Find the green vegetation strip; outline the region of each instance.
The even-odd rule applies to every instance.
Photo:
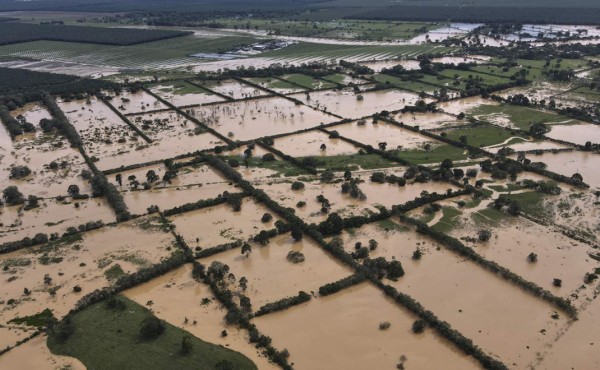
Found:
[[[257,369],[253,362],[241,354],[220,346],[206,342],[168,323],[164,323],[165,331],[154,339],[145,339],[139,334],[142,321],[154,315],[148,310],[127,298],[119,296],[117,299],[126,305],[121,309],[110,309],[105,302],[95,304],[69,317],[68,323],[64,322],[58,325],[54,332],[51,329],[47,342],[49,348],[53,354],[75,357],[89,369],[119,370],[124,369],[132,370],[193,369],[228,369],[222,364],[230,363],[229,369],[250,370]],[[182,350],[183,337],[188,337],[191,345],[191,350],[186,355]],[[58,340],[66,325],[71,325],[72,333],[64,340]]]

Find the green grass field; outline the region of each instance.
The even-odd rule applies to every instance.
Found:
[[[377,74],[372,77],[378,82],[391,84],[399,88],[407,90],[418,93],[425,92],[431,94],[435,91],[440,89],[438,87],[426,84],[416,81],[403,81],[398,77],[382,74]]]
[[[46,41],[39,41],[0,46],[0,56],[7,57],[16,57],[67,63],[74,63],[134,69],[174,67],[201,62],[199,58],[190,57],[191,54],[202,53],[216,53],[226,51],[243,44],[251,44],[257,41],[254,37],[230,36],[210,38],[202,38],[191,36],[181,37],[176,40],[164,40],[129,46],[113,46],[68,42]]]
[[[528,131],[532,123],[542,122],[543,123],[553,123],[562,122],[564,123],[573,122],[571,118],[551,113],[545,112],[521,106],[504,104],[500,105],[481,105],[469,111],[468,114],[472,116],[477,116],[481,121],[486,121],[486,116],[500,114],[506,116],[514,125],[516,127],[522,130]],[[489,118],[490,123],[494,121]]]
[[[257,84],[263,85],[267,88],[272,89],[297,90],[301,88],[288,82],[273,78],[267,77],[257,77],[255,78],[249,78],[248,81]]]
[[[397,152],[398,156],[414,164],[431,164],[440,163],[446,159],[450,159],[454,161],[468,159],[463,149],[447,144],[436,146],[431,151],[419,150],[410,150]]]
[[[465,81],[471,78],[479,80],[486,85],[494,85],[506,83],[511,82],[508,78],[492,75],[487,74],[479,73],[472,71],[454,70],[450,69],[448,70],[443,70],[440,74],[450,79],[460,79],[461,81]]]
[[[320,164],[316,167],[333,171],[347,171],[345,170],[354,171],[360,169],[368,170],[369,169],[386,168],[399,166],[399,164],[385,159],[376,154],[365,154],[361,155],[357,154],[351,155],[343,155],[319,157],[313,157]]]
[[[257,369],[253,362],[241,354],[220,346],[205,342],[172,325],[165,323],[166,329],[157,339],[145,340],[139,336],[140,323],[152,314],[149,310],[119,295],[118,299],[126,303],[125,310],[108,309],[105,302],[98,303],[74,315],[71,320],[75,332],[63,343],[58,343],[52,335],[47,342],[52,353],[78,358],[88,369],[118,370],[125,369],[131,370],[194,369],[216,369],[219,362],[225,360],[230,362],[233,369]],[[192,343],[192,350],[188,355],[181,354],[181,344],[183,336],[190,336]]]
[[[447,132],[447,137],[456,141],[460,141],[460,137],[465,136],[467,139],[466,143],[472,146],[483,147],[499,144],[507,140],[513,136],[509,131],[501,128],[490,126],[486,126],[482,127],[476,127],[460,129],[455,129]]]
[[[446,206],[442,208],[443,216],[432,228],[437,231],[445,233],[449,232],[456,227],[459,223],[460,216],[463,213],[457,209],[453,207],[448,207]]]
[[[229,28],[260,30],[265,30],[279,35],[292,36],[333,38],[367,40],[384,40],[407,39],[439,27],[435,23],[378,21],[360,20],[341,20],[322,22],[300,21],[269,19],[249,18],[218,18],[213,21],[222,24]]]
[[[329,89],[337,87],[337,85],[331,82],[324,81],[317,79],[313,78],[313,77],[301,74],[291,74],[289,75],[285,75],[281,77],[281,78],[294,84],[299,85],[305,88],[310,89]]]

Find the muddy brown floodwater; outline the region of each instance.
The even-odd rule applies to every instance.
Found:
[[[422,334],[413,334],[411,330],[412,323],[418,318],[397,305],[376,288],[366,282],[330,296],[317,298],[298,306],[289,309],[253,319],[259,330],[272,338],[274,346],[289,349],[294,367],[301,370],[347,369],[351,370],[368,369],[393,369],[400,361],[400,356],[406,356],[405,367],[413,369],[478,369],[479,365],[447,342],[428,329]],[[392,325],[386,330],[379,330],[379,324],[386,321]]]

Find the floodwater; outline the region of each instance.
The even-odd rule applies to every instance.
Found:
[[[39,202],[40,207],[25,211],[22,206],[0,207],[0,243],[11,241],[20,240],[26,237],[32,237],[38,233],[44,233],[48,235],[55,232],[61,235],[70,227],[93,221],[101,221],[108,223],[115,221],[115,214],[104,199],[72,200],[59,201],[50,197]]]
[[[334,113],[346,118],[358,119],[384,110],[391,111],[396,111],[401,109],[405,106],[415,104],[419,98],[416,94],[395,90],[386,90],[356,94],[352,89],[337,90],[314,92],[307,94],[296,94],[291,96],[318,109]],[[357,98],[358,95],[363,96],[363,101]]]
[[[600,126],[593,124],[581,124],[577,125],[553,125],[550,132],[545,135],[549,137],[581,145],[585,145],[585,143],[589,141],[592,143],[600,143]]]
[[[182,235],[189,247],[193,249],[198,246],[204,249],[239,240],[245,240],[257,234],[262,230],[273,229],[278,218],[274,213],[272,221],[265,223],[261,223],[262,214],[270,212],[265,207],[255,202],[249,198],[243,198],[240,212],[233,212],[231,206],[224,204],[220,205],[169,217],[176,228],[176,232]]]
[[[413,231],[406,233],[399,233],[385,242],[395,244],[394,250],[406,273],[398,282],[391,282],[397,289],[411,296],[443,320],[449,322],[452,327],[471,339],[486,352],[499,356],[502,361],[518,368],[523,368],[545,344],[549,336],[567,321],[563,312],[557,320],[550,317],[555,311],[552,306],[491,273],[441,247],[429,239]],[[411,260],[412,253],[418,246],[425,255],[418,261]],[[539,331],[544,328],[548,336]],[[376,240],[378,235],[372,235]]]
[[[152,263],[157,263],[171,253],[167,248],[172,249],[173,236],[158,227],[158,220],[154,218],[141,218],[126,223],[89,232],[82,234],[82,240],[63,242],[59,245],[43,245],[29,248],[6,254],[0,256],[1,273],[5,282],[0,295],[0,300],[5,302],[9,299],[16,299],[13,305],[3,305],[0,311],[0,324],[5,325],[13,318],[33,315],[47,308],[51,309],[55,317],[59,319],[69,312],[83,295],[109,285],[109,281],[104,275],[107,270],[118,264],[126,274]],[[43,281],[46,274],[52,279],[49,285]],[[74,286],[80,286],[83,290],[78,293],[73,291]],[[32,292],[27,296],[23,294],[25,287]],[[56,289],[56,296],[50,295],[50,289]]]
[[[151,310],[158,317],[178,327],[207,342],[223,346],[243,354],[253,361],[259,369],[274,370],[278,368],[249,343],[247,332],[226,324],[224,318],[227,312],[220,304],[212,294],[210,288],[202,283],[197,282],[191,277],[192,265],[185,265],[177,269],[157,278],[128,290],[123,293],[126,297]],[[200,303],[205,298],[209,299],[210,303],[205,306]],[[227,331],[227,337],[220,336],[223,330]],[[151,305],[146,304],[151,301]]]
[[[570,177],[577,172],[582,175],[584,182],[588,183],[593,188],[600,188],[600,175],[597,164],[598,155],[593,153],[576,151],[571,152],[557,153],[544,153],[541,155],[529,155],[526,157],[534,162],[542,162],[546,164],[548,170]]]
[[[437,129],[446,126],[459,126],[469,124],[467,120],[460,121],[451,115],[442,113],[404,113],[406,114],[399,113],[393,118],[397,121],[410,126],[415,126],[425,130],[430,129]]]
[[[207,266],[213,261],[220,261],[230,267],[230,272],[234,274],[239,282],[240,277],[246,277],[248,281],[248,287],[244,294],[248,296],[252,303],[253,311],[257,311],[263,305],[283,298],[297,295],[299,291],[317,294],[320,286],[343,278],[352,274],[350,269],[341,264],[328,254],[320,249],[318,245],[309,238],[305,238],[297,242],[287,233],[273,238],[267,246],[261,246],[256,243],[252,243],[252,253],[247,257],[241,254],[239,248],[224,252],[199,261]],[[287,260],[287,256],[290,251],[301,252],[305,257],[305,261],[298,263],[293,263]],[[241,291],[237,283],[231,283],[229,288],[233,291]]]
[[[225,191],[234,192],[240,191],[230,185],[228,181],[209,167],[205,165],[194,167],[185,167],[180,169],[176,178],[172,180],[170,184],[160,181],[156,183],[148,190],[143,190],[143,185],[136,190],[130,187],[127,179],[131,176],[136,176],[137,181],[143,184],[146,180],[146,173],[152,169],[161,179],[166,171],[163,165],[155,165],[121,173],[123,180],[123,189],[130,189],[122,194],[131,212],[135,214],[144,214],[151,205],[156,205],[162,210],[205,199],[215,198]]]
[[[119,96],[115,96],[111,102],[114,106],[123,108],[119,108],[123,114],[138,113],[153,110],[164,109],[169,108],[149,94],[144,91],[139,91],[135,93],[124,91]]]
[[[358,149],[352,145],[340,139],[332,139],[325,133],[321,131],[316,130],[308,132],[284,137],[276,139],[274,147],[283,152],[294,157],[318,156],[329,156],[353,154],[357,153]],[[321,149],[321,145],[325,145],[326,149]]]
[[[219,93],[230,97],[234,99],[242,99],[254,97],[265,96],[269,94],[262,90],[256,88],[249,85],[243,84],[237,81],[233,80],[226,80],[224,81],[213,81],[204,83],[200,81],[198,84],[205,86],[210,89]]]
[[[539,225],[523,218],[505,220],[497,227],[490,228],[493,237],[486,243],[479,243],[464,242],[488,259],[496,262],[528,280],[537,284],[556,295],[568,298],[581,286],[585,273],[593,271],[598,263],[589,257],[588,252],[594,251],[589,246],[571,239],[544,226]],[[489,228],[488,225],[475,222],[470,216],[478,209],[473,209],[460,217],[460,226],[454,229],[449,233],[456,238],[470,237],[477,238],[477,230]],[[538,254],[538,263],[531,263],[527,261],[527,256],[531,253]],[[562,279],[562,288],[555,288],[552,283],[554,278]],[[549,197],[549,202],[554,197]]]
[[[427,143],[437,144],[432,139],[394,125],[383,122],[373,123],[371,119],[367,119],[363,125],[359,125],[358,121],[347,124],[335,126],[329,130],[339,131],[340,135],[377,148],[380,143],[387,143],[387,150],[396,149],[401,149],[406,150],[422,148]]]
[[[192,114],[198,119],[233,140],[249,140],[280,133],[291,132],[332,122],[338,119],[302,105],[295,105],[292,101],[282,98],[266,98],[222,104],[196,108],[192,110]]]
[[[287,94],[301,92],[306,90],[295,85],[272,78],[266,77],[258,77],[254,78],[249,78],[248,81],[282,94]]]
[[[330,296],[317,298],[298,306],[253,319],[259,330],[272,338],[274,346],[288,349],[291,355],[290,360],[297,369],[323,370],[328,369],[392,369],[399,363],[401,356],[406,356],[406,367],[413,369],[474,369],[479,368],[478,364],[428,328],[421,334],[412,334],[411,327],[416,317],[406,310],[398,306],[377,289],[366,282]],[[386,321],[392,325],[386,330],[379,330],[379,324]]]
[[[86,368],[80,361],[75,358],[55,355],[51,353],[46,344],[46,335],[42,334],[1,356],[0,357],[0,368],[7,369],[25,369],[48,370],[62,369],[77,370],[86,370]]]

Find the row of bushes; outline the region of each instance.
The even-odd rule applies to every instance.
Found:
[[[109,182],[105,175],[94,167],[95,173],[90,181],[92,188],[93,196],[103,196],[111,206],[114,212],[116,213],[118,222],[125,221],[131,218],[131,215],[121,193],[117,189],[113,184]]]
[[[322,296],[327,296],[338,292],[342,290],[361,283],[365,281],[366,279],[365,275],[360,273],[355,273],[355,274],[334,282],[325,284],[319,288],[319,294]]]
[[[49,239],[47,234],[41,233],[37,233],[33,238],[27,237],[17,241],[13,241],[4,243],[0,245],[0,254],[9,253],[17,250],[47,243]]]
[[[42,100],[44,104],[48,109],[54,119],[50,121],[52,126],[53,127],[58,130],[62,135],[66,137],[73,147],[77,147],[79,148],[83,146],[83,141],[80,136],[76,129],[72,126],[65,115],[52,96],[46,93],[42,94]]]
[[[209,257],[214,255],[220,253],[237,248],[241,247],[244,243],[240,240],[234,241],[236,242],[222,244],[217,246],[205,249],[200,250],[195,252],[195,258],[198,259]]]
[[[221,194],[215,198],[197,201],[198,202],[189,203],[166,210],[162,211],[162,214],[167,217],[187,212],[198,210],[204,208],[216,206],[222,204],[227,203],[230,196],[243,197],[247,195],[243,193],[237,193],[235,194],[228,194],[228,197]]]
[[[495,359],[488,355],[471,340],[463,335],[458,331],[452,328],[450,324],[441,320],[434,314],[430,311],[425,309],[418,301],[408,295],[399,292],[393,287],[385,284],[379,281],[374,281],[375,284],[396,302],[413,313],[426,322],[428,326],[435,330],[438,334],[455,344],[459,348],[466,354],[473,357],[480,362],[483,368],[493,370],[508,370],[508,367],[500,361]]]
[[[293,306],[301,304],[310,300],[312,296],[301,290],[296,296],[284,298],[274,302],[268,303],[262,306],[259,310],[254,313],[254,317],[262,316],[273,312],[285,310]]]
[[[23,131],[19,122],[19,121],[12,117],[9,110],[6,106],[2,105],[0,107],[0,119],[4,125],[9,134],[13,140],[17,136],[23,134]]]
[[[417,232],[430,237],[460,255],[467,258],[482,267],[513,283],[525,290],[549,302],[567,313],[570,317],[576,317],[576,310],[569,301],[561,297],[556,296],[536,284],[525,279],[493,261],[489,261],[480,255],[471,248],[466,246],[460,241],[444,233],[431,228],[426,224],[402,214],[397,215],[402,221],[416,226]]]

